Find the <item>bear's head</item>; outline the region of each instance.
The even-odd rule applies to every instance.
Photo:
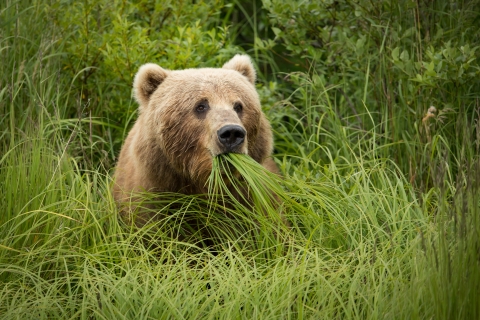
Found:
[[[270,126],[262,111],[258,95],[255,88],[256,73],[250,58],[244,55],[237,55],[220,68],[209,68],[178,70],[166,70],[155,64],[147,64],[142,66],[135,77],[134,84],[134,94],[140,106],[140,118],[142,118],[150,148],[155,148],[161,155],[157,158],[167,163],[171,170],[184,177],[204,184],[211,170],[213,157],[228,152],[247,154],[261,164],[272,152],[272,135]]]

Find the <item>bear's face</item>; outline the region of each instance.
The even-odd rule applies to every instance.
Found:
[[[271,153],[271,137],[260,137],[264,151],[258,150],[255,146],[259,138],[259,134],[263,134],[262,126],[268,125],[262,112],[257,92],[254,87],[255,71],[248,57],[237,55],[220,69],[209,68],[201,69],[191,69],[175,71],[165,70],[154,64],[148,64],[141,67],[135,78],[134,86],[136,97],[140,105],[140,114],[149,132],[149,137],[161,151],[163,160],[168,162],[171,168],[178,173],[195,181],[205,181],[211,171],[213,157],[230,152],[249,154],[259,162],[264,159],[259,159]],[[271,134],[268,127],[267,134]]]

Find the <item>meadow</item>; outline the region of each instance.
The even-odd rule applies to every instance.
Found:
[[[205,1],[106,1],[4,0],[0,5],[0,302],[0,319],[475,319],[480,319],[480,19],[480,1],[366,1],[297,1],[293,0]],[[207,196],[164,195],[160,200],[144,193],[142,202],[157,202],[162,220],[139,229],[119,219],[111,189],[116,157],[138,111],[130,89],[135,73],[143,63],[153,62],[170,69],[220,66],[238,52],[250,55],[258,70],[257,90],[275,135],[274,158],[283,176],[269,175],[248,156],[230,155],[215,159]],[[236,167],[251,192],[254,209],[233,200],[220,175],[223,167]],[[272,189],[282,201],[280,206],[269,197]],[[287,228],[280,218],[280,211],[289,222]]]

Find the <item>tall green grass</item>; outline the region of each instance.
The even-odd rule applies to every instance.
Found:
[[[103,137],[95,136],[95,125],[116,130],[103,118],[72,116],[67,110],[84,108],[72,80],[65,77],[62,70],[63,38],[43,5],[8,1],[1,9],[0,57],[4,62],[0,82],[0,316],[4,319],[96,318],[101,319],[195,318],[232,318],[409,319],[413,318],[476,319],[480,317],[480,277],[479,160],[473,149],[478,140],[477,115],[458,114],[457,126],[464,134],[456,140],[445,134],[432,132],[431,141],[418,156],[429,159],[430,185],[416,189],[410,176],[399,168],[396,157],[386,157],[389,147],[380,128],[384,126],[365,103],[361,116],[371,121],[371,129],[365,130],[347,124],[337,112],[339,102],[320,78],[306,75],[294,94],[302,96],[303,104],[286,120],[273,112],[269,114],[274,128],[278,152],[275,159],[282,172],[282,176],[272,175],[247,156],[233,154],[215,158],[207,195],[190,196],[176,195],[144,195],[143,202],[157,202],[157,219],[141,229],[120,220],[111,192],[111,171],[93,158]],[[402,141],[405,148],[420,149],[418,141]]]

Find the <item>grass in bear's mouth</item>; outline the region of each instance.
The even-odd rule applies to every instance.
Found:
[[[239,172],[236,168],[228,159],[230,159],[230,155],[232,155],[232,153],[226,153],[224,154],[220,154],[216,156],[213,158],[212,173],[216,170],[219,170],[219,174],[220,173],[222,178],[228,183],[229,183],[232,178],[237,179],[241,176]],[[217,172],[214,173],[217,174]]]
[[[290,199],[282,188],[280,177],[270,172],[247,155],[232,153],[218,155],[213,160],[212,171],[207,183],[209,198],[211,203],[219,203],[232,209],[238,213],[237,219],[242,218],[250,224],[258,226],[261,231],[271,235],[275,233],[279,235],[278,228],[284,228],[286,224],[282,220],[284,205],[282,201]]]
[[[211,175],[208,180],[208,191],[209,195],[220,194],[223,196],[233,197],[234,201],[239,202],[246,201],[257,209],[269,210],[277,206],[272,201],[272,193],[277,194],[281,199],[285,191],[281,188],[280,181],[278,176],[268,171],[250,157],[242,154],[229,153],[220,155],[214,158]]]

